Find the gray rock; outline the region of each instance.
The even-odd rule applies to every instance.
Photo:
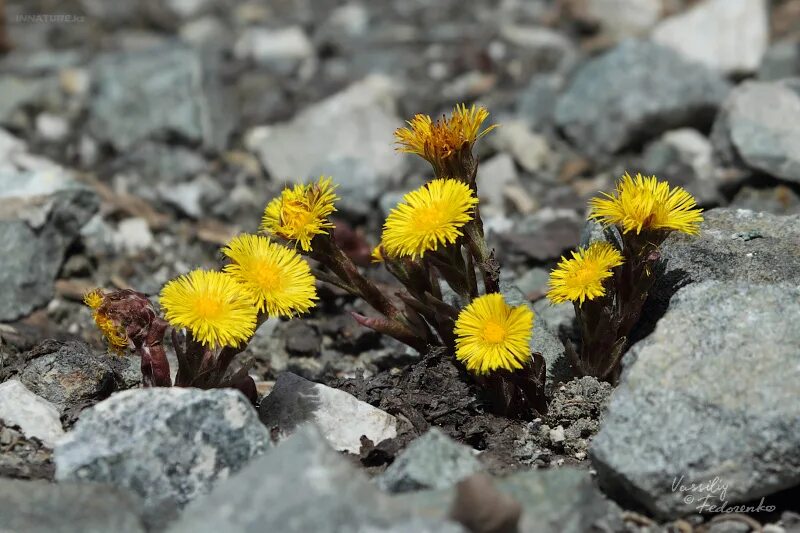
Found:
[[[372,172],[373,179],[384,186],[402,177],[405,166],[405,159],[393,151],[393,131],[402,125],[402,120],[396,116],[393,82],[386,77],[374,75],[352,85],[343,91],[306,108],[287,123],[256,128],[247,135],[246,143],[249,149],[257,152],[263,164],[275,180],[295,180],[306,181],[330,163],[335,165],[337,160],[350,159],[361,162]]]
[[[314,58],[314,47],[300,26],[291,26],[286,28],[274,29],[251,27],[244,30],[234,46],[234,56],[240,59],[249,59],[260,65],[284,74],[289,74],[302,62]]]
[[[379,487],[388,492],[404,492],[427,489],[443,489],[454,485],[459,481],[481,470],[481,466],[471,448],[455,442],[438,428],[434,427],[412,442],[376,480]]]
[[[762,279],[748,281],[708,281],[685,287],[674,296],[669,308],[651,335],[633,346],[624,359],[625,368],[620,384],[612,396],[601,431],[592,442],[591,457],[601,483],[612,495],[631,499],[663,519],[710,509],[701,505],[730,505],[767,496],[800,483],[800,439],[796,429],[800,420],[800,405],[796,400],[800,391],[800,331],[795,326],[800,318],[800,289],[797,282],[764,284]]]
[[[140,141],[159,135],[173,133],[208,148],[223,149],[233,128],[236,114],[219,83],[214,59],[189,48],[170,46],[139,52],[123,52],[104,55],[94,61],[92,68],[95,97],[91,100],[89,128],[96,137],[110,143],[119,150],[126,150]]]
[[[149,200],[153,200],[157,198],[156,188],[160,185],[172,186],[176,183],[188,180],[207,170],[207,164],[203,157],[196,152],[185,147],[168,145],[163,143],[145,141],[119,155],[112,163],[107,171],[114,174],[123,174],[129,178],[132,190],[136,195]]]
[[[769,43],[769,33],[767,3],[765,0],[707,0],[686,11],[663,20],[652,32],[652,38],[655,42],[674,49],[689,59],[730,74],[742,74],[754,72],[759,66]]]
[[[554,119],[554,111],[559,95],[565,84],[564,77],[556,75],[542,75],[533,77],[528,85],[519,95],[517,107],[517,114],[532,128],[536,131],[545,131],[553,127]]]
[[[0,530],[11,532],[42,533],[106,533],[112,531],[119,533],[144,533],[146,530],[138,514],[141,503],[136,497],[116,487],[93,484],[53,484],[41,481],[28,481],[0,479]]]
[[[515,280],[514,284],[525,294],[528,299],[538,299],[547,292],[547,287],[549,280],[549,270],[539,267],[533,267],[525,272]]]
[[[482,211],[503,213],[507,188],[520,182],[513,158],[508,154],[502,153],[482,162],[478,169],[477,182]]]
[[[522,505],[523,512],[518,531],[526,533],[582,533],[588,531],[623,531],[621,512],[618,506],[604,496],[594,484],[588,471],[570,467],[523,471],[494,481],[494,485],[499,491],[512,497]],[[455,489],[439,491],[423,491],[401,495],[396,498],[407,503],[425,515],[433,517],[443,516],[451,509],[455,499]]]
[[[800,44],[794,39],[789,38],[772,44],[765,54],[757,74],[758,79],[765,81],[772,81],[784,78],[800,76]]]
[[[53,451],[51,445],[45,444],[37,437],[28,437],[19,426],[7,423],[0,417],[0,443],[3,447],[3,452],[0,456],[0,478],[24,479],[28,480],[39,479],[52,481],[54,477]]]
[[[707,127],[729,90],[729,85],[719,74],[704,66],[691,62],[672,50],[652,43],[632,40],[624,42],[608,52],[579,67],[566,91],[557,102],[555,114],[556,123],[577,146],[590,155],[614,152],[669,130],[686,126]]]
[[[758,188],[748,186],[742,187],[730,203],[731,207],[756,211],[762,211],[777,215],[787,215],[800,214],[800,196],[787,186],[783,185],[776,186],[778,187]]]
[[[361,446],[361,437],[365,436],[376,444],[386,439],[393,438],[397,435],[397,421],[395,417],[362,401],[343,391],[312,382],[289,372],[284,372],[279,375],[270,394],[262,400],[259,409],[260,420],[270,429],[277,429],[282,436],[289,435],[305,422],[313,422],[319,429],[325,438],[335,450],[358,454]]]
[[[55,448],[56,476],[57,480],[81,480],[107,483],[128,488],[143,498],[147,509],[153,512],[176,505],[182,505],[211,489],[214,484],[242,468],[253,457],[264,452],[269,444],[269,433],[259,422],[255,411],[242,394],[230,389],[201,390],[178,388],[147,388],[121,392],[85,411],[71,432]]]
[[[27,315],[33,310],[48,303],[54,294],[53,284],[63,261],[66,250],[77,239],[80,229],[98,209],[98,200],[93,191],[73,180],[65,170],[49,161],[31,156],[25,150],[23,145],[0,130],[0,255],[4,258],[3,267],[0,271],[0,287],[3,297],[0,301],[0,321],[11,321]]]
[[[648,32],[659,20],[662,10],[662,4],[660,0],[589,0],[582,3],[582,10],[580,14],[582,19],[600,26],[605,34],[617,39],[639,36]]]
[[[0,79],[0,93],[3,97],[0,101],[0,123],[5,124],[10,123],[14,124],[14,116],[16,112],[25,106],[30,104],[40,98],[45,88],[45,81],[34,78],[21,78],[10,76],[2,76]]]
[[[350,463],[332,450],[321,435],[311,426],[305,426],[291,437],[250,464],[242,471],[217,487],[207,497],[197,500],[186,509],[181,520],[170,529],[170,533],[234,530],[244,532],[279,531],[288,533],[313,531],[322,533],[348,531],[358,532],[411,531],[409,521],[428,524],[423,531],[438,531],[437,526],[447,531],[459,531],[442,516],[420,517],[411,506],[398,503],[374,488]]]
[[[375,174],[364,159],[352,157],[337,158],[333,157],[311,171],[310,176],[331,175],[338,186],[336,192],[340,199],[336,203],[337,210],[353,217],[365,217],[374,212],[374,206],[376,199],[380,198],[384,191],[385,181],[376,178]]]
[[[551,150],[545,136],[533,133],[525,122],[518,120],[511,120],[502,122],[502,127],[492,132],[488,139],[490,144],[499,151],[509,153],[520,166],[524,170],[532,173],[540,171],[548,165],[551,158]],[[482,164],[479,172],[487,162]]]
[[[712,130],[712,140],[720,160],[731,166],[743,166],[800,184],[800,79],[793,78],[778,82],[746,82],[738,86],[729,96],[719,114]]]
[[[60,419],[60,412],[53,404],[31,392],[19,380],[8,380],[0,385],[0,418],[7,424],[18,425],[27,437],[36,437],[52,448],[56,440],[64,434]]]

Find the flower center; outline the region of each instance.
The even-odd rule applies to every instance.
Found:
[[[273,291],[278,289],[281,285],[281,277],[279,271],[271,264],[266,264],[262,263],[255,269],[254,276],[256,282],[260,288],[266,291]]]
[[[282,207],[281,214],[281,221],[283,226],[296,233],[302,230],[312,222],[314,215],[302,203],[295,201],[285,201]],[[291,234],[287,237],[293,237]]]
[[[491,320],[484,325],[482,335],[484,340],[489,343],[498,344],[504,341],[507,333],[505,326],[495,321]]]
[[[206,296],[201,296],[194,302],[194,310],[198,316],[204,319],[213,319],[219,316],[222,310],[222,305],[220,301]]]
[[[416,208],[413,220],[413,227],[415,231],[427,233],[433,230],[440,228],[445,222],[444,210],[438,205],[432,205],[428,206]]]

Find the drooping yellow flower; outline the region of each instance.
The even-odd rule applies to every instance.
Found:
[[[233,261],[223,269],[241,284],[241,288],[249,297],[259,311],[265,311],[271,316],[282,316],[287,317],[306,312],[315,305],[317,298],[315,280],[306,261],[295,251],[273,242],[263,236],[244,234],[232,239],[221,252]]]
[[[405,195],[402,202],[390,212],[384,225],[382,240],[384,253],[392,257],[421,256],[424,252],[437,249],[441,245],[453,244],[461,234],[461,228],[473,218],[473,210],[478,201],[470,187],[461,181],[446,178],[433,180],[420,188]]]
[[[698,234],[699,224],[703,219],[701,209],[697,208],[695,200],[690,193],[678,186],[671,188],[666,181],[658,181],[655,176],[646,177],[638,174],[633,178],[627,172],[617,184],[613,194],[603,193],[603,197],[590,199],[591,217],[606,225],[617,225],[623,233],[634,231],[638,234],[643,230],[675,230],[689,234]]]
[[[280,237],[298,243],[304,251],[311,251],[311,241],[315,235],[326,234],[333,226],[329,218],[332,213],[336,211],[334,204],[338,199],[334,192],[336,188],[330,177],[320,177],[316,183],[295,185],[294,187],[284,189],[279,197],[274,198],[266,207],[262,220],[261,230],[268,234]]]
[[[92,317],[97,327],[102,334],[108,345],[109,349],[117,353],[122,352],[128,345],[128,338],[122,325],[117,323],[104,312],[100,310],[105,297],[101,289],[98,288],[88,292],[84,296],[83,301],[92,311]]]
[[[473,104],[469,109],[465,104],[455,105],[451,118],[443,117],[435,122],[428,115],[418,114],[407,122],[408,126],[395,130],[395,136],[399,151],[416,154],[427,160],[436,167],[442,167],[440,162],[466,146],[470,149],[475,142],[497,126],[492,124],[481,132],[480,127],[490,114],[484,107],[477,107]]]
[[[221,272],[198,269],[166,283],[160,294],[160,302],[167,320],[174,327],[188,329],[196,340],[209,347],[237,346],[251,337],[254,333],[257,312],[250,298],[232,276]]]
[[[493,293],[476,298],[460,312],[455,325],[457,359],[463,363],[469,371],[478,374],[486,374],[499,369],[511,371],[521,368],[531,358],[530,341],[533,327],[534,313],[525,305],[514,307],[508,306],[501,294]]]
[[[562,303],[568,301],[578,301],[582,304],[586,300],[590,300],[605,295],[606,290],[602,282],[613,275],[612,269],[623,263],[623,258],[619,251],[612,245],[606,242],[594,242],[589,247],[572,252],[572,258],[568,259],[562,256],[557,268],[551,272],[549,283],[550,289],[546,296],[554,303]]]

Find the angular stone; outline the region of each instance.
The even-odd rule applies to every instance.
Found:
[[[53,404],[31,392],[19,380],[10,380],[0,384],[0,418],[7,424],[18,425],[27,437],[36,437],[52,448],[56,440],[64,434],[63,428],[61,424],[59,411]]]
[[[79,480],[108,483],[128,488],[143,498],[147,509],[154,512],[177,505],[183,505],[196,497],[209,491],[215,483],[226,478],[243,467],[249,460],[265,451],[269,444],[269,432],[259,423],[256,412],[240,392],[228,389],[202,390],[178,388],[147,388],[121,392],[85,411],[71,432],[55,448],[56,476],[57,480]]]
[[[372,171],[373,179],[383,184],[401,179],[405,166],[405,159],[395,153],[393,131],[403,123],[395,114],[395,94],[392,81],[386,77],[374,75],[356,83],[341,92],[308,107],[298,114],[289,123],[259,127],[249,133],[247,144],[250,149],[257,152],[263,164],[275,180],[303,181],[318,177],[325,169],[328,164],[336,164],[337,160],[348,159],[361,163]]]
[[[800,183],[800,79],[793,78],[777,82],[746,82],[738,86],[725,102],[713,127],[712,142],[722,162],[732,166],[743,166],[760,171],[785,180]]]
[[[112,53],[99,57],[92,66],[95,95],[91,101],[89,127],[96,137],[110,143],[119,150],[125,150],[147,138],[173,133],[208,148],[223,149],[234,124],[236,113],[219,83],[215,60],[210,56],[206,56],[190,48],[170,45],[154,50]]]
[[[471,448],[455,442],[437,428],[433,428],[412,442],[377,479],[378,486],[389,492],[403,492],[427,489],[443,489],[454,485],[459,481],[481,470],[481,466]]]
[[[343,391],[312,382],[289,372],[284,372],[279,375],[270,394],[262,400],[259,409],[260,420],[270,429],[278,428],[280,434],[284,436],[291,434],[301,425],[307,422],[313,422],[319,429],[324,437],[335,450],[358,454],[361,446],[361,437],[365,436],[376,444],[386,439],[393,438],[397,435],[397,421],[395,417],[362,401]]]
[[[672,129],[683,127],[705,128],[711,123],[718,107],[728,93],[729,86],[719,73],[682,57],[677,52],[653,43],[632,40],[624,42],[608,52],[579,67],[566,91],[557,102],[555,115],[556,123],[573,142],[589,155],[612,153]]]
[[[144,533],[146,530],[138,514],[141,503],[136,497],[116,487],[93,484],[55,484],[39,481],[8,480],[0,478],[0,530],[11,532],[50,532],[55,531],[89,533]]]
[[[661,518],[673,518],[717,506],[756,500],[800,483],[800,435],[797,431],[800,416],[800,338],[800,289],[797,282],[765,284],[758,276],[745,283],[746,270],[736,280],[695,283],[678,291],[653,333],[632,347],[625,357],[622,380],[612,396],[601,430],[592,443],[591,458],[599,480],[609,493],[621,499],[630,499]]]
[[[688,10],[663,20],[652,32],[652,39],[656,42],[673,49],[689,59],[730,74],[742,74],[754,72],[759,66],[769,43],[769,31],[767,2],[763,0],[705,0]]]
[[[244,532],[279,531],[288,533],[356,531],[418,531],[409,525],[409,521],[427,525],[422,531],[438,531],[435,526],[445,531],[460,531],[442,517],[415,517],[418,513],[409,506],[398,503],[374,488],[348,461],[333,451],[314,427],[307,425],[225,482],[216,487],[208,496],[193,503],[186,509],[181,520],[170,529],[169,533],[227,531],[231,530]]]

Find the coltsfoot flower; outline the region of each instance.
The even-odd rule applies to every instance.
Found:
[[[655,176],[646,177],[637,173],[635,178],[626,173],[617,184],[616,189],[612,194],[605,193],[600,197],[590,200],[591,212],[589,218],[597,220],[605,225],[617,225],[623,233],[634,231],[638,234],[643,230],[674,230],[693,235],[699,233],[699,224],[703,219],[701,209],[697,208],[695,200],[690,193],[678,186],[671,188],[666,181],[658,181]]]
[[[241,290],[248,296],[259,311],[267,313],[271,316],[281,316],[288,317],[306,312],[315,305],[317,297],[314,277],[307,262],[295,251],[273,242],[263,236],[244,234],[232,239],[222,251],[224,255],[231,259],[232,263],[225,266],[224,271],[241,284]]]
[[[399,151],[416,154],[427,160],[436,168],[442,168],[444,160],[463,148],[471,149],[475,142],[497,126],[493,124],[481,131],[481,127],[490,114],[484,107],[477,107],[473,104],[469,109],[464,103],[455,107],[451,117],[443,117],[435,122],[428,115],[418,114],[407,123],[408,127],[399,128],[395,132],[396,143]]]
[[[382,246],[380,244],[374,247],[371,253],[370,259],[372,263],[384,263],[385,259]]]
[[[501,294],[493,293],[476,298],[460,312],[455,325],[456,343],[456,357],[472,372],[478,374],[486,374],[499,369],[510,371],[521,369],[532,356],[529,344],[532,333],[534,316],[533,312],[525,305],[514,307],[508,306]]]
[[[168,322],[174,327],[188,329],[196,340],[209,347],[237,346],[246,341],[254,334],[257,312],[251,299],[232,276],[221,272],[198,269],[166,283],[160,294],[160,302]]]
[[[118,323],[105,312],[101,308],[105,300],[105,296],[101,289],[97,288],[85,294],[83,300],[86,305],[92,310],[92,318],[106,341],[110,350],[116,353],[121,353],[128,345],[128,338],[122,325]]]
[[[594,242],[588,248],[572,251],[572,258],[568,259],[562,256],[557,268],[551,272],[549,283],[550,289],[546,296],[554,303],[562,303],[568,301],[577,301],[582,304],[586,300],[590,300],[605,295],[606,291],[602,281],[612,276],[612,268],[623,264],[623,258],[619,251],[611,244],[604,242]]]
[[[320,177],[316,183],[295,185],[282,191],[281,195],[275,198],[267,205],[262,219],[261,230],[270,235],[277,236],[296,243],[305,251],[311,251],[311,241],[316,235],[325,234],[333,227],[333,223],[329,220],[330,215],[336,211],[334,204],[338,199],[335,193],[335,187],[330,177]]]
[[[435,250],[440,246],[454,243],[462,233],[460,228],[473,219],[474,208],[478,201],[470,187],[461,181],[446,178],[434,180],[405,195],[402,202],[390,212],[384,225],[382,243],[385,254],[391,257],[420,256],[427,251]]]

